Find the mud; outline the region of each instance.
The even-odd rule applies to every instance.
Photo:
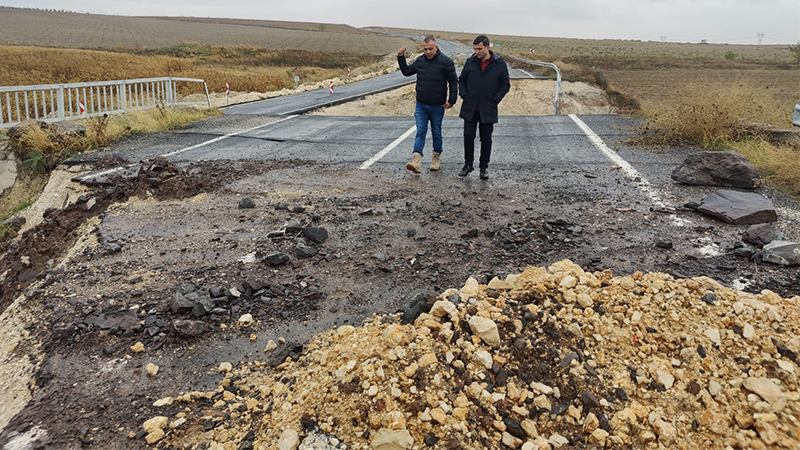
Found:
[[[35,444],[43,448],[146,448],[141,422],[159,414],[152,402],[164,396],[216,387],[222,377],[216,370],[220,362],[262,361],[279,365],[287,355],[299,354],[312,334],[346,324],[356,325],[376,313],[392,313],[402,309],[415,293],[442,292],[473,276],[483,285],[493,278],[569,258],[590,271],[611,269],[616,276],[640,271],[669,273],[679,278],[706,274],[727,285],[746,278],[750,293],[767,288],[787,298],[798,293],[800,269],[756,264],[729,253],[738,235],[728,226],[674,227],[672,217],[574,183],[556,186],[535,172],[526,183],[500,177],[484,182],[461,179],[445,172],[410,178],[404,171],[378,173],[304,161],[266,162],[218,161],[177,166],[159,160],[141,164],[138,175],[95,188],[67,208],[46,210],[42,224],[24,233],[3,258],[2,310],[24,291],[25,304],[14,304],[37,317],[25,327],[29,337],[2,356],[8,361],[29,360],[37,370],[29,385],[36,387],[26,407],[13,418],[0,436],[1,446],[27,433],[39,436]],[[212,290],[230,290],[217,305],[217,312],[199,317],[174,313],[169,304],[176,292],[205,294]],[[290,221],[325,228],[331,237],[319,245],[296,234],[282,232]],[[206,323],[201,337],[179,338],[170,325],[171,320],[195,318]],[[678,251],[655,248],[655,241],[693,242],[691,250]],[[285,265],[273,266],[261,260],[275,250],[291,256]],[[286,339],[285,352],[263,354],[267,341]],[[722,249],[717,256],[705,257],[695,250],[707,243]],[[304,259],[296,253],[300,242],[317,250],[315,255]],[[241,328],[237,320],[246,313],[255,317],[253,326]],[[248,196],[256,207],[239,210],[238,202]],[[156,377],[145,373],[148,362],[160,366]],[[141,342],[145,352],[135,353],[130,347]],[[696,217],[692,211],[680,210],[675,214]]]

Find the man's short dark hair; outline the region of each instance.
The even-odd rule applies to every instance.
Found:
[[[424,42],[426,43],[431,42],[436,42],[436,40],[434,36],[430,35],[424,38]]]
[[[484,35],[478,35],[473,42],[473,45],[483,44],[484,46],[488,47],[490,46],[490,42],[488,37]]]

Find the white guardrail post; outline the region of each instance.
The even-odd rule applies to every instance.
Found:
[[[559,93],[561,93],[563,103],[566,103],[565,95],[561,83],[561,74],[559,68],[553,63],[549,63],[530,60],[505,53],[501,53],[504,57],[509,57],[527,64],[543,67],[552,68],[556,73],[556,86],[554,104],[556,116],[560,113],[559,102]]]
[[[206,105],[210,109],[211,103],[207,85],[204,79],[163,77],[155,78],[47,85],[11,86],[0,87],[0,129],[9,128],[22,122],[33,119],[49,122],[56,122],[65,120],[124,113],[135,110],[151,109],[160,106],[177,106]],[[178,81],[194,83],[202,83],[206,101],[179,101],[177,85]]]
[[[64,86],[60,85],[57,89],[57,117],[59,121],[63,121],[65,118],[64,90]]]

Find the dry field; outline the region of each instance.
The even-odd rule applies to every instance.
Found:
[[[101,49],[158,48],[189,42],[219,45],[241,45],[275,49],[297,48],[313,51],[344,51],[382,55],[395,51],[408,43],[407,39],[372,34],[370,39],[364,39],[364,32],[348,26],[324,24],[324,31],[320,31],[318,23],[315,31],[308,31],[300,24],[282,21],[279,29],[275,22],[218,20],[204,21],[194,19],[111,16],[1,8],[0,13],[0,44],[5,44],[68,48]]]
[[[255,48],[199,46],[203,54],[196,54],[199,45],[182,45],[168,48],[164,53],[181,54],[181,57],[159,54],[146,55],[96,50],[62,49],[0,45],[0,80],[2,85],[24,85],[99,81],[169,76],[198,78],[205,79],[211,92],[224,92],[226,81],[234,91],[270,92],[294,86],[293,78],[296,74],[303,82],[323,80],[345,74],[347,67],[368,67],[380,62],[376,55],[286,50],[273,51]]]
[[[529,55],[529,48],[535,48],[535,58],[544,60],[541,55],[560,58],[579,56],[611,56],[687,58],[723,58],[726,52],[732,51],[737,55],[737,59],[779,62],[790,63],[793,59],[786,45],[762,45],[710,44],[665,42],[630,40],[599,40],[564,38],[515,36],[509,35],[489,35],[490,39],[503,51]],[[375,29],[408,34],[421,35],[433,34],[445,39],[459,40],[470,43],[478,33],[471,33],[379,27],[369,27]]]
[[[756,97],[773,106],[779,116],[769,122],[782,127],[789,127],[794,103],[800,102],[800,69],[788,70],[779,70],[760,67],[749,69],[728,69],[682,68],[639,70],[607,70],[606,73],[613,87],[623,93],[639,100],[644,111],[654,111],[666,106],[674,106],[681,103],[692,92],[711,89],[733,92],[746,87]],[[766,111],[765,118],[770,113]]]

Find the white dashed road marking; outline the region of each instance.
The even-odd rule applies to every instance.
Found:
[[[637,188],[645,194],[656,207],[666,209],[668,207],[656,190],[647,179],[646,179],[624,159],[604,143],[602,139],[581,120],[574,114],[568,115],[581,129],[595,146],[610,160],[622,170],[626,177],[635,182]],[[678,217],[674,214],[670,214],[673,224],[680,227],[686,227],[692,225],[692,221]]]
[[[665,208],[666,206],[659,195],[650,183],[635,169],[630,164],[604,143],[602,139],[574,114],[568,115],[581,129],[595,146],[611,161],[621,168],[626,177],[633,181],[637,182],[637,186],[658,208]]]
[[[186,148],[165,154],[160,156],[165,157],[169,157],[223,140],[232,137],[246,133],[285,121],[298,116],[292,115],[277,121],[261,125],[245,130],[227,134]],[[122,171],[136,166],[136,164],[129,164],[129,165],[108,170],[96,173],[92,173],[79,178],[81,181],[91,177],[92,178],[100,177]]]
[[[404,140],[409,136],[416,131],[416,126],[412,126],[409,130],[395,140],[362,164],[362,165],[358,168],[362,170],[367,169],[376,162],[382,158],[401,143]]]

